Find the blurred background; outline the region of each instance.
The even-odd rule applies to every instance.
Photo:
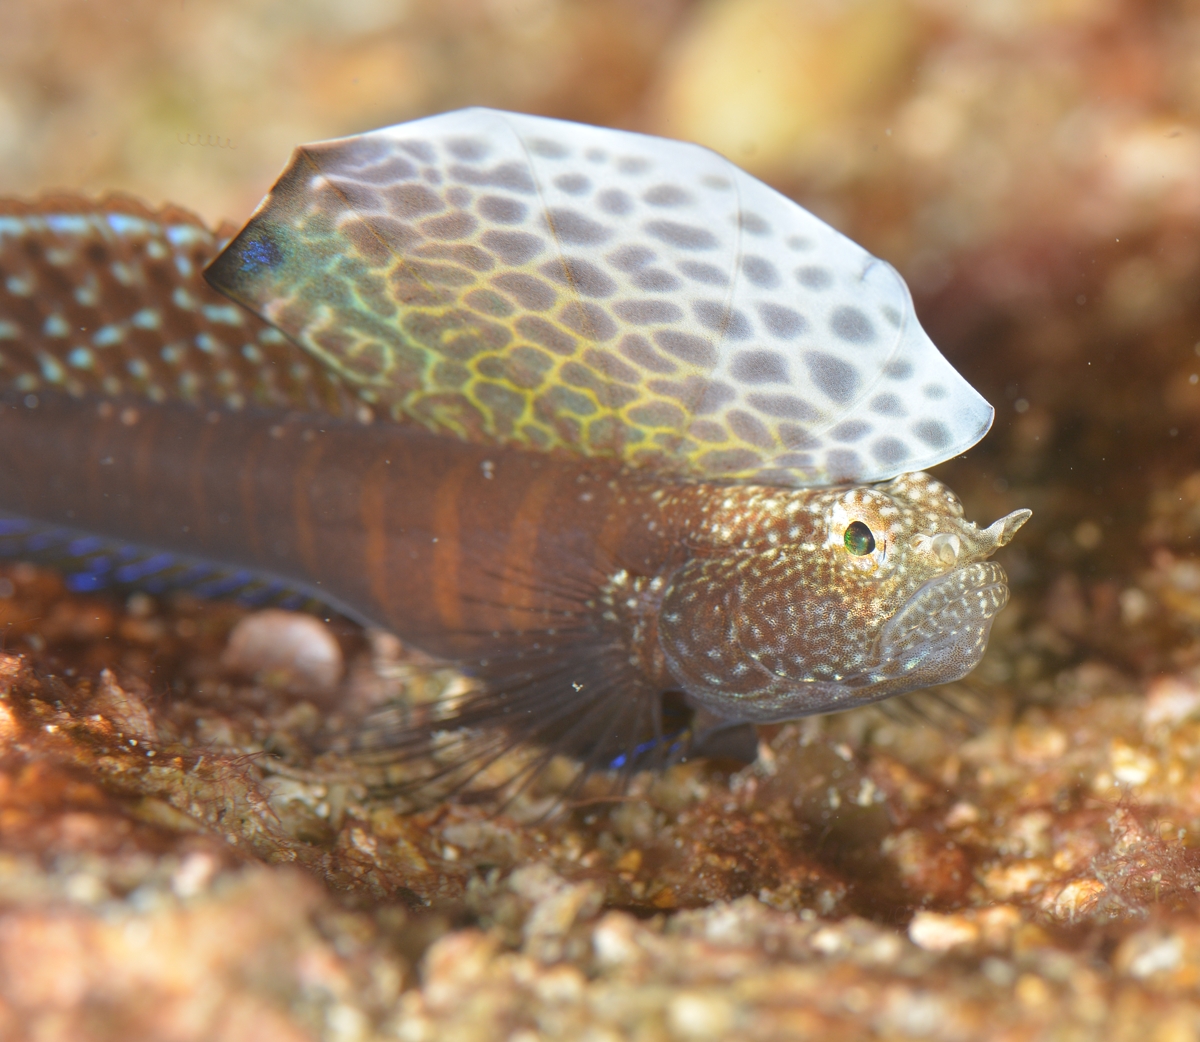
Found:
[[[998,407],[994,432],[968,457],[938,469],[984,522],[1018,506],[1032,506],[1036,517],[1006,557],[1017,598],[1001,620],[1010,636],[992,679],[1047,693],[1061,667],[1094,655],[1138,673],[1200,666],[1200,565],[1192,544],[1200,525],[1200,293],[1200,3],[1190,0],[446,0],[10,0],[0,6],[0,195],[122,191],[191,208],[211,222],[244,221],[298,143],[348,134],[465,105],[484,104],[690,139],[722,152],[898,266],[912,285],[921,318],[952,361]]]
[[[351,133],[469,104],[483,104],[662,134],[702,142],[805,202],[902,264],[926,293],[952,277],[952,255],[1016,239],[1112,244],[1117,236],[1195,219],[1200,210],[1200,4],[1111,0],[554,0],[40,0],[0,8],[0,191],[29,196],[55,187],[94,192],[118,189],[190,206],[209,220],[244,218],[298,143]],[[1029,291],[1013,266],[986,269],[996,297]],[[1126,273],[1117,292],[1126,311],[1145,301],[1147,274]]]
[[[118,189],[190,206],[209,220],[243,220],[298,143],[338,136],[475,103],[665,134],[706,144],[814,208],[904,266],[925,293],[951,278],[955,255],[1016,240],[1035,253],[1034,241],[1113,246],[1116,238],[1195,220],[1200,210],[1200,4],[1139,0],[521,0],[43,0],[0,7],[0,191],[29,196],[55,187],[94,192]],[[1030,291],[1018,263],[981,271],[996,298]],[[1127,272],[1111,290],[1126,315],[1146,300],[1148,273]],[[1177,245],[1164,263],[1182,264]]]

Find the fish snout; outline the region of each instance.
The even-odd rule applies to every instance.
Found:
[[[977,665],[985,652],[994,618],[1009,600],[1007,578],[1001,566],[991,561],[976,561],[961,565],[921,586],[885,625],[880,635],[876,664],[856,675],[841,678],[839,684],[824,684],[819,693],[824,702],[814,708],[816,685],[800,685],[814,689],[808,696],[809,707],[801,712],[823,712],[877,701],[962,678]],[[800,699],[794,692],[789,703],[793,708]]]
[[[993,550],[1005,546],[1010,542],[1017,532],[1032,516],[1032,510],[1025,508],[1014,511],[996,521],[981,533],[992,545]]]

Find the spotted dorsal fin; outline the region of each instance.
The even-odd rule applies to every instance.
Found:
[[[894,269],[720,156],[693,144],[487,109],[467,109],[299,150],[257,213],[208,271],[209,282],[287,332],[368,398],[401,415],[461,437],[620,459],[686,477],[803,485],[880,480],[938,463],[974,444],[989,428],[993,411],[937,351],[916,320],[907,287]]]
[[[0,199],[0,387],[26,393],[55,390],[71,394],[187,401],[198,405],[239,409],[253,404],[343,414],[358,404],[337,375],[298,349],[280,331],[212,290],[200,275],[233,231],[213,232],[196,216],[175,206],[154,210],[128,196],[112,195],[97,201],[67,194],[31,201]]]

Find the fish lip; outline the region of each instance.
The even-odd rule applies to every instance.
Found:
[[[1000,566],[990,560],[962,565],[919,586],[882,628],[874,661],[836,679],[798,679],[769,667],[739,644],[747,661],[771,682],[762,692],[728,701],[717,692],[687,688],[689,699],[726,718],[765,724],[855,708],[923,688],[960,679],[977,665],[986,648],[993,618],[1008,601],[1007,577]]]
[[[878,637],[876,667],[864,671],[868,684],[914,671],[915,666],[941,652],[961,646],[961,660],[953,665],[954,676],[947,675],[945,681],[933,680],[927,683],[947,682],[962,676],[977,664],[985,649],[992,622],[1009,600],[1009,590],[1005,570],[994,561],[986,560],[962,565],[921,585],[883,626]],[[918,653],[916,664],[904,663],[914,651]]]
[[[878,638],[875,661],[835,681],[804,681],[797,690],[808,690],[815,682],[824,688],[843,690],[844,709],[909,691],[959,679],[976,666],[986,647],[993,619],[1010,599],[1006,573],[998,563],[987,560],[968,563],[927,581],[915,590],[883,627]],[[793,686],[796,682],[791,676],[771,669],[738,643],[748,660],[767,677]],[[956,650],[960,651],[942,675],[929,676],[931,661]],[[929,632],[928,622],[958,622]],[[972,609],[952,620],[952,610],[963,607]],[[967,601],[975,595],[982,595],[972,605]],[[920,651],[914,659],[904,651]],[[912,647],[905,648],[905,638]]]

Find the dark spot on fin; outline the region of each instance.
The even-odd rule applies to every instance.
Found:
[[[205,269],[204,276],[211,287],[259,314],[266,303],[275,297],[280,281],[288,279],[284,267],[289,261],[298,261],[302,267],[318,252],[313,237],[321,238],[338,216],[354,208],[343,190],[324,179],[319,189],[313,189],[314,176],[323,174],[325,165],[338,162],[338,150],[302,147],[294,152],[288,167],[284,170],[255,214],[237,235]],[[291,248],[293,243],[303,243],[309,250]]]
[[[261,302],[262,294],[258,287],[260,280],[277,271],[285,260],[285,250],[268,224],[252,220],[203,271],[204,280],[215,290],[255,310]]]
[[[261,236],[249,240],[240,247],[241,271],[255,271],[262,267],[275,267],[282,258],[282,254],[275,242],[265,236]]]

